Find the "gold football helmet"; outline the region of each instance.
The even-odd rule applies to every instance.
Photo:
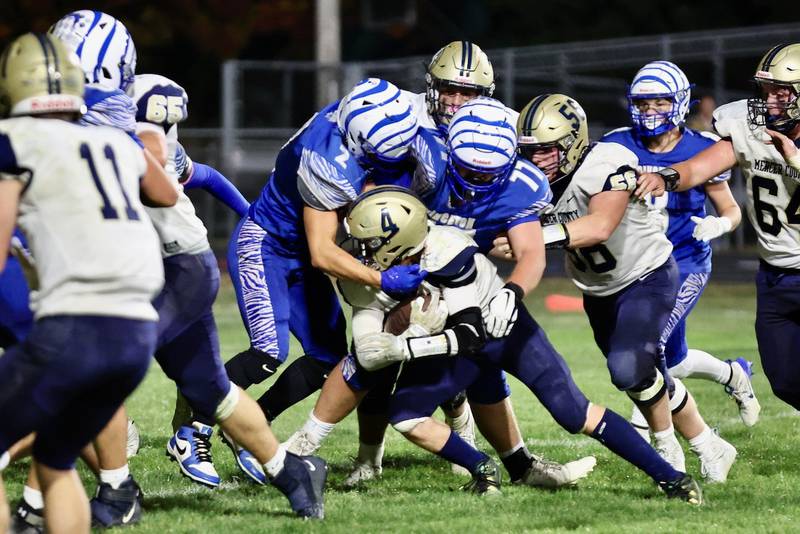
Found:
[[[558,148],[558,159],[550,167],[541,169],[548,177],[551,183],[573,172],[589,145],[588,129],[586,114],[577,101],[563,94],[543,94],[534,98],[524,107],[519,116],[517,124],[518,140],[518,149],[521,156],[530,161],[534,152],[554,147]]]
[[[56,38],[51,35],[28,33],[14,40],[5,50],[0,58],[0,112],[1,116],[33,115],[47,113],[70,112],[81,114],[86,111],[83,97],[84,85],[84,76],[75,54],[71,52]]]
[[[751,128],[762,126],[784,133],[791,131],[800,121],[800,103],[797,98],[800,93],[800,43],[778,45],[769,50],[759,62],[753,79],[758,87],[758,93],[755,98],[748,99],[748,117]],[[785,96],[774,97],[768,102],[765,95],[769,86],[777,93],[784,92]]]
[[[453,41],[442,48],[434,55],[428,67],[426,75],[426,101],[429,113],[439,125],[447,126],[455,111],[448,110],[440,101],[442,89],[449,87],[474,90],[476,96],[492,96],[495,87],[493,68],[487,56],[478,45],[467,41]]]
[[[401,260],[422,251],[428,232],[428,224],[427,211],[423,203],[408,189],[396,186],[380,186],[360,195],[353,203],[346,216],[344,223],[348,235],[355,243],[357,252],[365,263],[380,270],[387,269]]]

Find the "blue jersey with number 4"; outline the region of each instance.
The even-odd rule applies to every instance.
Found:
[[[692,215],[703,218],[707,215],[705,207],[707,196],[704,184],[686,191],[667,193],[661,197],[651,199],[654,208],[665,209],[668,216],[667,236],[673,245],[673,256],[676,260],[681,273],[704,272],[711,272],[711,248],[708,243],[694,239],[693,232],[696,225],[691,219]],[[679,142],[671,151],[663,153],[655,153],[648,150],[640,138],[634,134],[631,128],[621,128],[605,135],[600,141],[619,143],[635,153],[639,160],[639,172],[651,172],[665,168],[688,159],[715,143],[719,138],[713,134],[684,128]],[[713,183],[730,179],[730,170],[711,180]]]
[[[455,196],[452,183],[448,176],[448,155],[446,143],[442,136],[436,132],[420,129],[412,148],[418,163],[412,187],[420,195],[428,210],[429,217],[438,224],[454,226],[466,231],[477,243],[480,251],[485,253],[492,249],[492,241],[500,234],[519,224],[539,220],[539,212],[551,202],[552,195],[547,178],[531,163],[518,158],[510,175],[499,191],[489,196],[466,202],[459,202]]]

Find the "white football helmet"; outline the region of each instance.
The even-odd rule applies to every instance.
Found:
[[[656,61],[647,64],[636,73],[627,95],[633,128],[640,136],[657,136],[684,123],[689,112],[691,101],[691,85],[682,70],[673,63],[668,61]],[[640,112],[636,105],[636,100],[666,98],[672,100],[672,106],[670,111],[665,113],[647,114]]]
[[[84,74],[86,83],[98,85],[105,89],[120,89],[128,93],[133,86],[137,55],[131,35],[123,24],[113,17],[100,11],[80,10],[68,14],[63,17],[50,28],[50,33],[62,40],[79,57]]]
[[[448,141],[449,153],[447,177],[453,182],[455,194],[465,201],[472,200],[480,196],[492,195],[500,190],[510,174],[516,161],[517,151],[517,134],[515,122],[508,108],[498,100],[488,97],[478,97],[461,106],[451,120],[448,131]]]
[[[341,100],[337,112],[337,124],[347,148],[362,167],[371,168],[395,165],[405,160],[411,143],[417,131],[418,124],[409,97],[393,84],[385,80],[374,78],[370,78],[361,81]]]

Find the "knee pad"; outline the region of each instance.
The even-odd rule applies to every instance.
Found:
[[[239,401],[239,388],[236,384],[232,383],[229,392],[225,395],[216,408],[214,415],[217,421],[221,422],[231,416]]]
[[[655,378],[651,378],[631,389],[626,392],[633,401],[640,406],[648,406],[653,404],[660,400],[666,392],[666,385],[663,376],[659,370],[655,368]]]
[[[466,391],[461,391],[452,398],[447,401],[441,404],[441,408],[444,410],[454,411],[464,404],[467,400],[467,396]]]
[[[415,418],[402,421],[392,424],[393,428],[402,434],[406,434],[410,432],[418,425],[428,419],[427,417],[421,417],[419,418]]]
[[[245,351],[241,352],[229,360],[225,365],[226,371],[231,381],[245,390],[252,385],[261,383],[273,375],[281,364],[279,360],[267,353],[251,347]]]
[[[674,390],[671,395],[669,401],[669,408],[671,413],[675,414],[681,411],[688,401],[688,391],[682,381],[677,378],[671,376],[674,386]]]

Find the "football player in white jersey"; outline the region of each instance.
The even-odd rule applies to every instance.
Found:
[[[800,276],[800,187],[800,99],[800,43],[777,45],[768,51],[758,64],[754,78],[757,88],[756,97],[723,105],[714,112],[715,129],[722,139],[707,149],[688,160],[657,172],[641,175],[635,194],[640,197],[649,192],[658,197],[666,191],[687,190],[738,164],[746,179],[748,216],[757,234],[760,266],[757,278],[757,310],[755,326],[762,366],[776,396],[796,409],[800,409],[800,368],[796,361],[796,350],[800,335],[800,324],[797,319],[800,308],[800,294],[796,289]]]
[[[84,111],[83,76],[77,59],[61,42],[49,35],[26,34],[11,43],[0,59],[0,100],[12,118],[0,122],[0,200],[0,248],[7,248],[19,208],[18,222],[34,254],[40,288],[31,296],[36,322],[29,336],[0,358],[0,374],[6,382],[0,395],[0,416],[4,422],[0,436],[0,450],[6,451],[11,444],[33,431],[37,432],[33,448],[38,479],[43,489],[45,521],[50,532],[88,531],[90,522],[89,503],[73,466],[81,449],[94,438],[144,377],[156,339],[156,313],[150,302],[164,281],[155,232],[143,209],[142,200],[156,206],[170,206],[177,200],[177,191],[163,173],[148,173],[142,149],[126,134],[113,128],[85,128],[73,123]],[[5,451],[0,465],[7,464]],[[6,258],[0,256],[0,270]]]
[[[547,93],[534,98],[521,112],[518,125],[520,153],[538,165],[549,178],[554,195],[553,211],[544,228],[545,240],[549,248],[561,247],[567,250],[566,267],[568,275],[584,294],[584,306],[598,346],[605,356],[613,384],[628,395],[640,408],[654,432],[657,450],[679,470],[685,470],[683,452],[675,436],[672,422],[689,441],[692,450],[700,456],[702,474],[708,482],[724,482],[736,455],[734,447],[712,432],[699,415],[693,398],[678,379],[671,380],[667,372],[660,340],[676,298],[678,287],[677,265],[671,255],[672,245],[660,227],[653,223],[645,202],[631,201],[630,195],[639,162],[635,153],[620,144],[600,142],[589,146],[587,118],[580,105],[569,96]]]
[[[745,358],[723,361],[702,350],[688,348],[686,338],[686,318],[695,306],[708,282],[712,265],[712,251],[709,241],[735,229],[741,220],[741,212],[727,184],[731,172],[727,171],[708,182],[690,190],[651,199],[650,207],[666,225],[666,235],[673,245],[672,255],[677,263],[680,276],[680,289],[665,331],[662,336],[667,367],[671,376],[678,378],[696,377],[714,381],[724,386],[738,405],[740,416],[745,425],[752,426],[758,421],[760,407],[749,378],[750,364]],[[655,61],[647,64],[636,73],[628,91],[629,110],[632,126],[614,130],[603,137],[600,142],[616,142],[633,151],[639,159],[639,173],[654,171],[687,159],[716,142],[719,138],[711,132],[698,132],[684,126],[691,99],[691,84],[681,69],[670,61]],[[644,417],[634,404],[632,422],[648,440],[649,431]],[[707,199],[711,201],[719,216],[709,215],[706,210]]]

